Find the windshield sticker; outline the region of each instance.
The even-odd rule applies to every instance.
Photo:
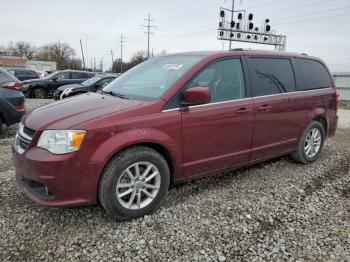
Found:
[[[182,67],[184,66],[180,64],[165,64],[160,68],[167,70],[178,70]]]

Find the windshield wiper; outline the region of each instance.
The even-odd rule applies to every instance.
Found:
[[[118,97],[119,98],[125,99],[129,99],[128,97],[123,94],[117,93],[118,92],[108,91],[100,91],[103,93]]]

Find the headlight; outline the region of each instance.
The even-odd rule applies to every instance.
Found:
[[[23,88],[27,88],[31,85],[29,84],[23,84],[22,86]]]
[[[79,150],[86,133],[86,131],[80,130],[45,130],[41,135],[37,144],[38,147],[45,149],[54,154],[64,154],[72,152]]]

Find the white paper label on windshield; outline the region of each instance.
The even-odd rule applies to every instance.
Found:
[[[184,66],[180,64],[165,64],[160,68],[167,70],[178,70],[182,67]]]

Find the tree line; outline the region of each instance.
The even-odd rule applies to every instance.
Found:
[[[44,46],[37,47],[29,42],[23,41],[19,41],[14,43],[10,42],[7,47],[0,46],[0,53],[3,53],[7,55],[18,56],[27,58],[28,60],[51,61],[57,63],[57,69],[69,69],[82,70],[83,68],[82,60],[76,56],[76,50],[66,43],[55,42],[43,45]],[[110,69],[106,71],[113,72],[124,72],[147,59],[147,53],[144,51],[138,51],[131,57],[130,61],[122,61],[119,59],[115,59]],[[162,50],[164,51],[154,56],[162,55],[166,54],[166,50]]]
[[[0,50],[2,53],[6,53],[8,55],[24,57],[30,60],[51,61],[57,63],[57,69],[73,68],[78,70],[82,69],[82,63],[81,59],[75,56],[76,53],[74,49],[66,43],[57,42],[46,44],[42,46],[38,47],[35,46],[29,42],[23,41],[19,41],[15,43],[10,42],[7,47],[1,47]]]

